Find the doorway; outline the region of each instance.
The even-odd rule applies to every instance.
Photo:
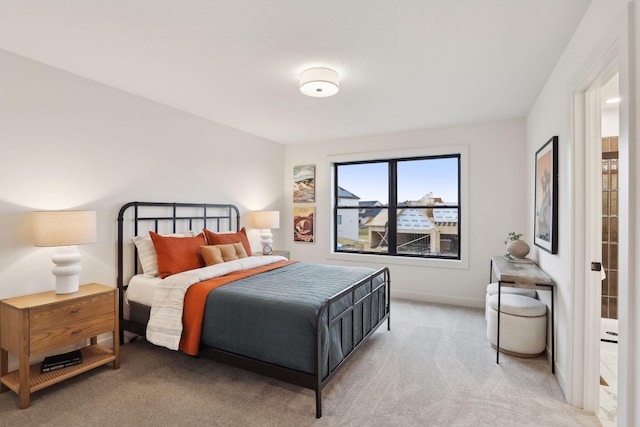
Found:
[[[601,165],[600,191],[602,195],[601,244],[601,259],[603,272],[602,276],[600,326],[600,374],[599,401],[597,414],[603,426],[615,426],[617,421],[618,359],[618,308],[619,294],[618,290],[619,204],[619,107],[618,72],[599,89],[600,106],[601,142],[599,153]]]
[[[627,142],[621,130],[627,129],[626,122],[615,105],[606,101],[613,97],[607,93],[619,81],[618,64],[618,46],[614,45],[588,75],[575,93],[574,100],[575,125],[574,144],[575,167],[574,172],[574,219],[575,223],[574,248],[574,290],[575,304],[574,324],[578,341],[573,358],[576,367],[572,401],[583,408],[599,415],[603,426],[615,426],[626,406],[625,395],[618,399],[618,388],[625,383],[625,377],[616,375],[622,365],[618,357],[618,344],[608,343],[615,346],[615,361],[609,359],[605,368],[601,359],[606,343],[602,341],[602,334],[611,331],[612,327],[602,320],[613,314],[621,314],[621,322],[625,321],[625,301],[618,301],[618,295],[626,295],[628,272],[625,257],[629,249],[624,230],[628,230],[629,223]],[[603,217],[603,200],[606,196],[607,210],[612,196],[610,191],[611,165],[611,136],[622,135],[613,140],[614,150],[619,152],[619,156],[614,163],[615,167],[616,192],[612,195],[618,203],[613,228],[613,245],[603,247],[603,233],[608,240],[612,231],[610,210]],[[611,249],[620,261],[617,266],[609,262]],[[620,340],[625,348],[624,322],[622,323]],[[603,381],[609,386],[601,386],[601,372],[606,372]],[[608,193],[603,195],[603,179],[606,185]],[[607,407],[600,412],[600,402]],[[604,264],[605,270],[601,271],[598,264]],[[607,393],[606,399],[601,393],[604,389]],[[617,273],[617,285],[612,285],[615,279]],[[623,99],[620,105],[625,106],[624,94]],[[603,166],[603,156],[607,161]]]

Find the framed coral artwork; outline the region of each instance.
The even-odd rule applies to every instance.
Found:
[[[558,137],[554,136],[549,140],[536,152],[535,161],[535,192],[534,233],[534,244],[544,250],[552,254],[556,254],[558,249]]]
[[[308,242],[306,243],[314,242],[314,225],[315,207],[293,207],[294,227],[294,242]]]

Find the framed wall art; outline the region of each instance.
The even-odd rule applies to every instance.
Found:
[[[315,203],[315,165],[301,165],[299,166],[294,166],[293,171],[293,203]]]
[[[535,159],[535,204],[534,221],[534,244],[544,250],[552,254],[556,254],[558,249],[558,137],[554,136],[549,140],[536,152]]]
[[[309,243],[314,242],[314,225],[315,207],[293,207],[294,225],[294,242],[305,242]]]

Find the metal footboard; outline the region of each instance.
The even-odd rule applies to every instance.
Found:
[[[317,360],[316,379],[316,417],[320,418],[322,414],[322,389],[355,352],[377,329],[386,319],[387,329],[390,330],[390,270],[386,267],[381,269],[327,300],[320,308],[317,318],[317,343],[316,356]],[[338,325],[340,332],[340,338],[341,354],[344,343],[345,324],[350,325],[350,343],[349,350],[332,369],[332,358],[334,341],[330,337],[334,326]],[[340,301],[347,296],[351,296],[351,304],[340,313],[332,317],[332,308]],[[325,326],[328,332],[327,358],[323,358],[322,331]],[[361,327],[362,335],[357,339],[357,326]],[[365,294],[358,298],[356,294],[364,288]],[[368,307],[369,323],[367,320],[365,307]],[[323,376],[326,367],[327,375]]]

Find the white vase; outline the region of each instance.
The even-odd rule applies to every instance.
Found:
[[[515,258],[520,259],[525,258],[529,252],[530,248],[528,244],[521,240],[513,240],[508,243],[506,250],[508,254]]]

